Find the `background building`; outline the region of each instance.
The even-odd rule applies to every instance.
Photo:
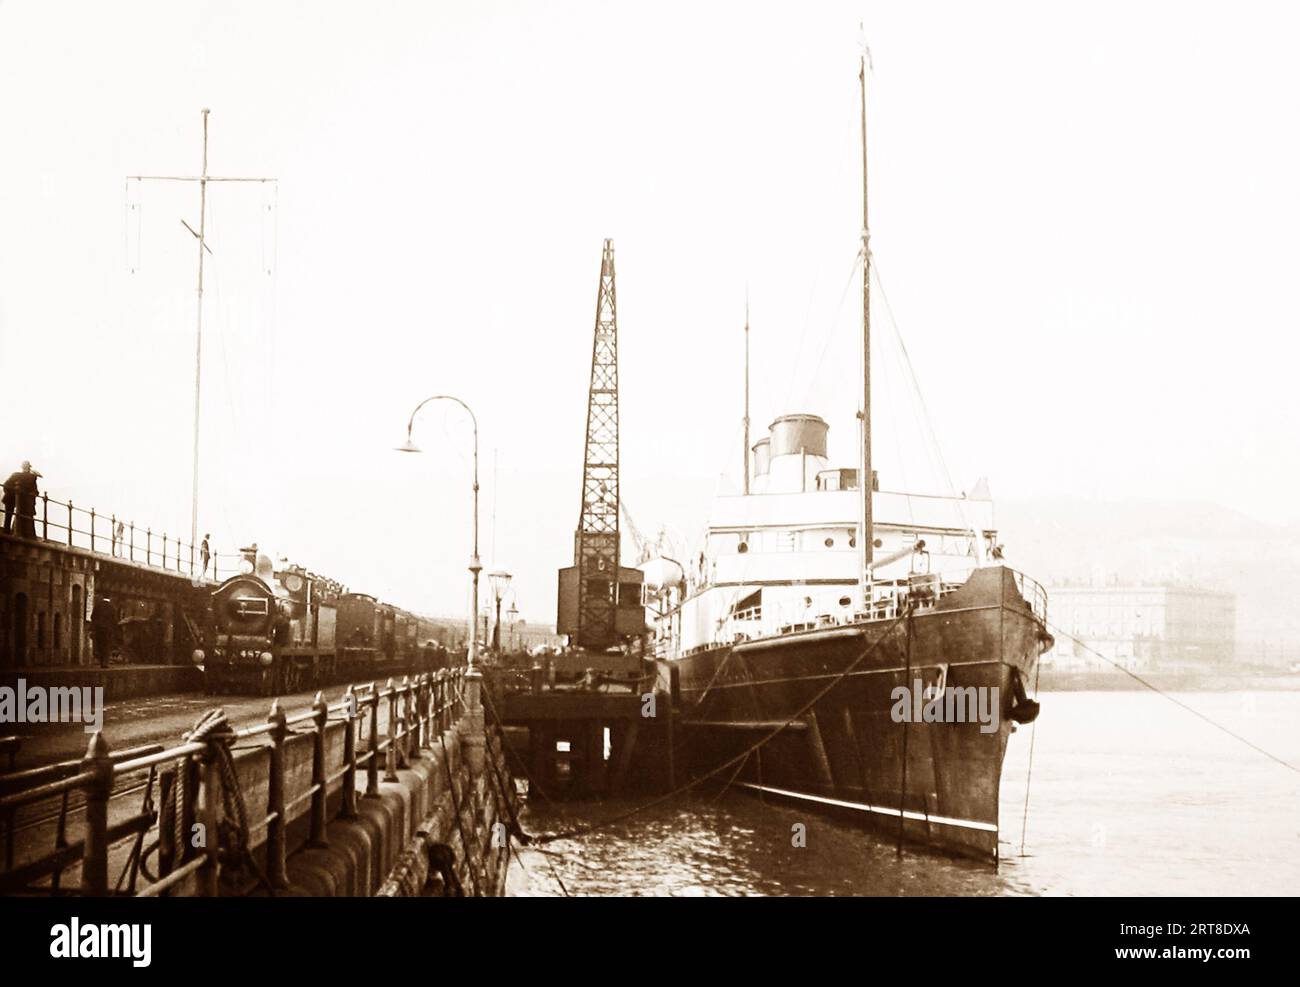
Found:
[[[1185,584],[1096,586],[1062,585],[1048,588],[1049,612],[1052,622],[1091,648],[1131,670],[1155,669],[1176,670],[1218,669],[1236,662],[1236,594],[1190,586]],[[1043,659],[1051,667],[1073,670],[1102,670],[1111,667],[1070,637],[1058,634],[1056,644]]]

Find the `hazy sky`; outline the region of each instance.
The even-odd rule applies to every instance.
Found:
[[[429,407],[416,424],[422,458],[392,453],[418,400],[445,391],[473,405],[481,423],[483,560],[516,572],[518,606],[528,620],[553,621],[555,569],[572,561],[600,241],[615,238],[618,266],[624,495],[641,530],[694,533],[718,484],[735,485],[740,453],[742,322],[750,297],[756,434],[777,413],[811,409],[831,421],[833,458],[853,462],[858,293],[852,274],[860,216],[856,85],[858,20],[869,39],[873,252],[957,486],[988,474],[996,498],[1058,493],[1214,501],[1265,520],[1296,522],[1300,468],[1296,270],[1300,268],[1300,70],[1294,5],[1166,3],[71,3],[1,1],[0,10],[0,469],[33,459],[50,493],[188,535],[195,278],[196,187],[153,184],[128,190],[126,175],[198,173],[202,107],[211,108],[211,173],[277,176],[279,187],[211,186],[204,350],[202,525],[221,548],[256,540],[358,588],[416,609],[459,611],[469,546],[469,435],[455,408]],[[886,312],[878,298],[876,431],[882,486],[943,489],[921,441]]]

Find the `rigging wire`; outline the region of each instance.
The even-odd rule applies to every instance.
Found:
[[[857,282],[863,258],[862,250],[858,250],[850,269],[848,277],[830,317],[831,329],[827,332],[824,344],[815,368],[802,397],[802,401],[805,405],[810,397],[827,355],[831,343],[835,337],[835,328],[838,316],[842,310],[850,288]]]
[[[595,822],[582,824],[569,830],[530,837],[530,845],[539,845],[586,835],[623,821],[674,799],[745,760],[803,716],[849,676],[887,640],[891,638],[897,628],[911,613],[909,606],[881,630],[880,636],[868,646],[833,679],[819,690],[787,719],[747,748],[709,771],[662,795],[644,802],[625,811]],[[489,707],[500,728],[500,720],[489,700]],[[525,776],[531,782],[525,768]]]
[[[872,265],[876,283],[905,369],[910,380],[941,470],[941,476],[947,484],[950,495],[957,498],[957,491],[941,447],[939,443],[936,429],[908,351],[897,322],[883,282],[878,260]]]
[[[1020,849],[1020,856],[1024,858],[1027,827],[1027,821],[1030,799],[1030,788],[1032,777],[1032,770],[1038,717],[1035,717],[1031,727],[1031,735],[1028,756],[1028,762],[1024,806],[1022,818],[1022,831]],[[1039,691],[1039,683],[1043,661],[1039,660],[1035,666],[1034,700],[1038,701]]]
[[[1049,621],[1044,621],[1054,633],[1059,633],[1110,665],[1120,670],[1143,686],[1184,709],[1229,736],[1284,767],[1299,774],[1300,768],[1240,735],[1145,679],[1122,664],[1108,657],[1078,638]]]
[[[813,308],[825,263],[817,264],[800,330],[799,343],[792,363],[787,366],[791,367],[784,408],[789,409],[798,376],[797,372],[800,365],[812,318]],[[834,177],[834,184],[838,185],[845,172],[847,165],[847,156],[845,152],[850,137],[857,127],[856,110],[853,114],[846,114],[838,153],[834,156],[838,164]],[[780,367],[773,367],[774,373]]]
[[[980,555],[979,541],[982,534],[971,523],[967,510],[964,496],[959,496],[940,443],[934,422],[891,305],[877,261],[872,266],[875,280],[907,376],[911,383],[933,454],[937,462],[942,480],[947,484],[948,494],[957,507],[963,528],[971,533],[972,549],[977,559]]]

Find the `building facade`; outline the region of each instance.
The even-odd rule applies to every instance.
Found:
[[[1069,634],[1058,634],[1056,644],[1042,659],[1049,666],[1064,670],[1097,671],[1111,669],[1110,661],[1132,670],[1216,670],[1235,663],[1236,594],[1177,584],[1150,585],[1056,586],[1048,589],[1051,622]],[[1090,648],[1106,656],[1109,662],[1090,652]]]

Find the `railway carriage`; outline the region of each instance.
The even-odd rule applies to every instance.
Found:
[[[349,592],[337,582],[294,565],[274,574],[266,557],[261,556],[255,573],[242,573],[225,580],[211,595],[203,646],[194,653],[194,661],[204,667],[207,692],[276,695],[356,680],[378,680],[435,670],[449,665],[444,639],[447,631],[437,622],[383,602],[368,594]]]

